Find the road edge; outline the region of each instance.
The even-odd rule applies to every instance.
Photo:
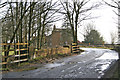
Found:
[[[113,62],[109,68],[109,69],[105,71],[105,74],[101,77],[104,78],[112,78],[115,72],[116,70],[118,74],[117,68],[118,70],[119,66],[118,68],[119,64],[118,65],[119,61],[120,60],[118,60],[114,62]],[[119,75],[118,77],[115,77],[115,79],[119,79]]]

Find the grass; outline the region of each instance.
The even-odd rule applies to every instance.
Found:
[[[37,64],[37,65],[40,64],[41,65],[42,63],[49,63],[49,62],[53,62],[54,60],[64,57],[72,55],[71,53],[70,54],[68,53],[68,54],[65,54],[65,53],[49,54],[49,55],[48,54],[44,56],[44,55],[41,55],[42,56],[36,57],[35,59],[29,60],[27,62],[20,63],[19,65],[16,63],[15,64],[10,64],[10,65],[8,65],[8,67],[9,69],[6,69],[7,72],[8,70],[11,71],[11,70],[18,70],[18,71],[33,70],[33,69],[37,69],[37,67],[35,66],[33,66]],[[14,51],[11,51],[9,52],[9,55],[14,55]],[[37,51],[37,49],[34,50]],[[81,50],[83,52],[84,50]],[[1,54],[4,55],[4,53]],[[31,65],[33,65],[31,66]],[[73,54],[74,55],[74,54]],[[30,66],[30,67],[29,67]]]
[[[114,75],[110,78],[120,78],[120,67],[118,66],[113,74]],[[119,63],[117,64],[119,65]]]
[[[118,74],[119,76],[118,69],[114,72],[114,76],[113,74],[112,78],[118,78],[119,77]]]
[[[36,58],[31,60],[30,62],[32,62],[43,59],[46,58],[44,56],[40,56]]]
[[[0,71],[9,71],[9,68],[0,68]]]
[[[115,77],[120,78],[120,60],[118,60],[118,67],[114,73],[115,74],[111,77],[113,78],[117,78]],[[120,55],[120,46],[117,47],[113,49],[113,50],[117,51]]]
[[[9,51],[9,55],[14,55],[14,51]],[[4,52],[0,53],[3,55],[1,56],[5,56]]]
[[[16,71],[24,71],[33,70],[38,68],[39,67],[34,65],[39,64],[41,65],[43,63],[47,63],[52,62],[57,59],[68,56],[71,54],[58,53],[56,54],[55,54],[44,56],[40,56],[34,59],[27,61],[29,62],[24,62],[19,65],[19,66],[16,64],[10,64],[8,68],[7,68],[2,71],[13,71],[11,70]],[[32,65],[32,66],[31,67],[31,65]]]
[[[14,55],[14,51],[9,51],[9,55]],[[0,53],[2,54],[2,56],[6,55],[3,53],[5,52]],[[15,48],[11,48],[9,49],[13,49]],[[17,52],[17,51],[16,50],[16,52]]]
[[[38,51],[38,49],[35,49],[35,51]]]

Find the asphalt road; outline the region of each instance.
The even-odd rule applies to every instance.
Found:
[[[51,63],[47,64],[42,67],[35,70],[26,71],[20,72],[9,72],[5,74],[3,74],[3,78],[101,78],[109,68],[118,58],[118,53],[114,51],[108,49],[104,49],[88,48],[81,48],[85,50],[85,52],[84,52],[79,55],[66,57],[67,58],[63,58],[59,60],[57,60],[53,63]]]

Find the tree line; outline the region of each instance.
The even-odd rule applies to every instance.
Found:
[[[51,27],[51,23],[59,20],[60,19],[55,16],[55,14],[60,10],[55,8],[57,7],[55,6],[58,6],[57,2],[52,3],[54,2],[52,0],[50,1],[31,2],[7,2],[0,4],[2,6],[6,5],[8,10],[7,11],[4,17],[3,16],[1,20],[2,26],[2,42],[9,43],[14,43],[12,42],[17,43],[19,41],[20,43],[25,42],[27,42],[28,40],[29,45],[33,44],[37,44],[37,48],[40,49],[43,44],[43,39],[46,33],[50,31]]]
[[[86,14],[86,13],[99,6],[101,4],[92,4],[89,6],[87,8],[87,4],[88,6],[90,2],[90,0],[68,0],[64,1],[60,0],[55,2],[56,1],[50,0],[45,0],[47,1],[42,0],[38,2],[27,2],[27,0],[23,2],[8,2],[0,3],[0,9],[4,8],[5,7],[7,9],[5,14],[4,15],[0,20],[0,22],[2,25],[2,42],[5,43],[16,43],[19,41],[20,43],[28,41],[29,45],[36,45],[37,50],[38,49],[41,49],[45,42],[44,41],[46,34],[50,34],[49,33],[51,30],[52,26],[56,21],[63,20],[64,22],[63,24],[68,26],[71,31],[69,32],[72,32],[73,42],[77,43],[77,34],[78,28],[81,24],[82,21],[86,20],[91,19],[90,14]],[[8,51],[10,48],[10,44],[8,47]]]

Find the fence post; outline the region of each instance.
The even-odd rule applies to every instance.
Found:
[[[72,53],[80,53],[80,50],[77,44],[78,43],[72,43]]]
[[[29,49],[28,44],[29,44],[27,39],[27,58],[29,61]]]
[[[7,56],[6,45],[4,45],[4,51],[5,49],[4,54],[5,58],[5,62],[7,62]],[[7,68],[7,64],[5,64],[5,68]]]
[[[15,56],[16,54],[16,48],[15,41],[13,45],[14,45],[14,54],[13,55]],[[13,62],[15,59],[15,57],[14,57]]]
[[[19,40],[18,43],[18,54],[19,52],[18,56],[19,54],[18,60],[20,60],[20,51]],[[18,64],[20,67],[20,62]]]
[[[14,43],[14,53],[16,56],[16,49],[15,40]]]

